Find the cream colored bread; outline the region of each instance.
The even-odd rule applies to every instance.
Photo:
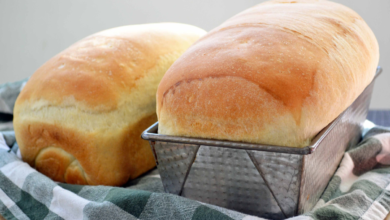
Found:
[[[210,32],[186,51],[170,68],[160,83],[157,94],[157,106],[160,134],[207,138],[296,147],[308,145],[314,136],[346,109],[373,79],[379,56],[378,43],[373,33],[361,17],[349,8],[329,1],[302,0],[286,1],[269,1],[251,8],[233,17]]]
[[[206,32],[191,25],[171,23],[126,26],[107,30],[90,36],[76,43],[47,62],[35,72],[20,94],[15,104],[14,117],[15,134],[24,161],[56,181],[77,184],[102,185],[121,185],[149,170],[155,166],[154,158],[148,142],[141,139],[140,135],[148,126],[157,121],[155,96],[159,82],[168,68],[186,49]]]

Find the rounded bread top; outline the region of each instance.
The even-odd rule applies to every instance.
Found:
[[[302,147],[308,144],[315,135],[349,106],[373,79],[379,58],[378,43],[373,33],[361,17],[351,9],[333,2],[309,0],[285,1],[276,0],[263,3],[242,12],[228,20],[213,30],[189,48],[170,68],[162,79],[157,92],[157,108],[159,119],[159,132],[163,134],[242,141],[285,146]]]
[[[124,96],[130,93],[133,88],[137,86],[137,81],[143,78],[149,70],[156,67],[158,61],[173,52],[181,52],[205,33],[202,29],[190,25],[175,23],[157,23],[153,24],[131,25],[110,29],[94,34],[79,41],[52,58],[39,68],[31,77],[18,98],[17,102],[21,103],[26,101],[33,102],[43,99],[52,105],[66,105],[70,103],[79,102],[78,107],[86,111],[101,112],[111,111],[117,108]]]

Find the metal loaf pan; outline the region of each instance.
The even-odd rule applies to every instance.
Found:
[[[362,124],[366,118],[373,89],[374,79],[353,103],[332,122],[317,135],[309,146],[302,148],[285,147],[227,141],[171,136],[158,134],[158,122],[143,132],[142,138],[150,142],[156,161],[157,166],[166,192],[253,215],[274,219],[282,219],[310,211],[319,199],[336,169],[345,151],[349,147],[357,144],[361,138]],[[375,79],[382,70],[378,66]]]

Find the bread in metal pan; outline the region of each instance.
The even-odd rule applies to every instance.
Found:
[[[141,132],[157,120],[155,96],[158,84],[165,72],[178,57],[192,44],[207,32],[194,26],[172,23],[159,23],[127,26],[106,30],[90,36],[76,43],[47,62],[34,73],[22,91],[16,102],[14,114],[14,125],[16,137],[24,161],[56,181],[78,184],[101,185],[120,185],[155,167],[155,162],[149,144],[140,138]]]
[[[186,51],[170,68],[160,83],[157,94],[157,106],[159,125],[159,134],[218,139],[284,146],[299,147],[307,146],[315,135],[345,110],[373,79],[379,58],[378,43],[373,33],[365,22],[357,13],[342,5],[328,1],[299,0],[295,1],[269,1],[251,8],[231,18],[210,32]]]

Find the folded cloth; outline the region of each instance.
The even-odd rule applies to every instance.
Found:
[[[153,170],[147,174],[120,187],[94,186],[85,186],[57,183],[38,172],[20,159],[20,152],[13,131],[9,115],[12,111],[15,100],[25,80],[14,84],[0,85],[0,114],[0,130],[10,130],[0,132],[0,214],[6,219],[145,219],[243,219],[262,219],[256,217],[174,195],[165,193],[157,170]],[[346,152],[338,169],[328,185],[320,200],[312,211],[301,216],[290,218],[294,220],[335,219],[354,219],[381,220],[385,218],[390,209],[390,129],[366,122],[362,142],[355,147]]]
[[[351,219],[374,220],[383,220],[390,211],[390,129],[382,127],[372,127],[364,136],[363,140],[354,148],[345,153],[338,169],[328,185],[320,200],[311,212],[304,215],[304,217],[291,218],[297,220],[305,219],[309,220],[314,219]]]
[[[108,219],[246,219],[262,219],[226,209],[195,201],[174,195],[165,193],[157,169],[142,177],[127,183],[124,187],[86,186],[56,183],[20,160],[18,146],[12,132],[1,132],[0,137],[0,214],[7,219]],[[390,209],[390,129],[375,126],[366,133],[362,142],[354,148],[346,152],[338,169],[313,211],[293,218],[295,220],[326,219],[354,219],[381,220],[385,218]]]
[[[5,141],[5,135],[0,134],[0,214],[6,219],[125,219],[258,219],[247,215],[191,200],[174,195],[165,193],[157,169],[142,177],[128,183],[123,187],[91,186],[64,184],[54,182],[25,163],[21,161],[17,155],[19,151],[17,143],[11,140],[10,132],[7,132],[7,139],[12,141]]]
[[[17,82],[1,84],[0,87],[0,131],[12,130],[13,129],[12,118],[13,109],[15,104],[16,99],[22,89],[26,83],[28,79],[27,79],[22,80]]]

